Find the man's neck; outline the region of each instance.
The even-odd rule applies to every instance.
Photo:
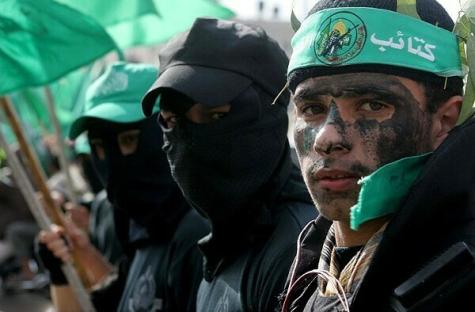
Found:
[[[348,221],[334,221],[333,226],[335,231],[336,245],[339,247],[349,247],[360,246],[365,245],[372,236],[388,221],[389,217],[385,217],[372,220],[367,222],[362,225],[359,230],[355,231],[351,229]]]

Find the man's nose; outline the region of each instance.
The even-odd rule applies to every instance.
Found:
[[[335,156],[339,154],[343,154],[348,153],[351,149],[350,145],[347,141],[346,136],[346,127],[336,123],[330,119],[321,127],[317,134],[315,138],[314,145],[314,150],[318,153],[323,156]]]

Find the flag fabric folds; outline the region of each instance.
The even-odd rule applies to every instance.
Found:
[[[137,18],[148,14],[157,15],[158,13],[155,5],[154,0],[116,0],[112,1],[98,0],[55,0],[65,4],[81,12],[94,18],[99,23],[104,26],[108,26],[129,20],[133,20]]]
[[[210,0],[154,0],[158,15],[151,14],[139,16],[135,19],[126,21],[113,25],[107,26],[107,30],[117,43],[119,47],[124,48],[141,45],[149,45],[162,43],[166,41],[176,34],[189,28],[197,17],[210,17],[226,19],[234,17],[234,13],[230,10]]]
[[[115,43],[102,26],[93,19],[81,13],[66,6],[50,0],[2,0],[0,4],[0,67],[2,71],[2,77],[0,81],[0,95],[29,86],[40,86],[51,82],[74,70],[99,58],[116,47]]]

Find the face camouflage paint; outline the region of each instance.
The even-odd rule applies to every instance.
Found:
[[[422,87],[408,79],[382,74],[373,73],[353,74],[355,73],[313,78],[304,81],[297,87],[294,97],[296,107],[295,142],[304,177],[314,201],[323,215],[332,220],[344,220],[349,218],[349,210],[358,200],[360,187],[357,183],[360,179],[369,175],[380,167],[402,158],[431,151],[430,129],[431,125],[430,114],[424,110]],[[358,220],[366,220],[373,213],[367,210],[362,215]],[[381,209],[374,213],[381,214]]]

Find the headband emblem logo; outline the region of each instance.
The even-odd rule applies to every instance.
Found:
[[[329,65],[340,65],[356,57],[362,50],[366,41],[367,35],[366,27],[362,19],[353,13],[349,12],[340,12],[332,15],[323,21],[317,33],[315,40],[315,52],[318,59],[323,63]]]

